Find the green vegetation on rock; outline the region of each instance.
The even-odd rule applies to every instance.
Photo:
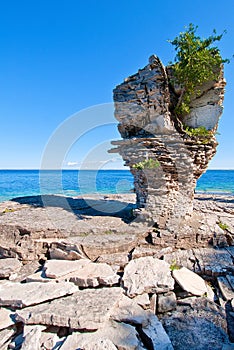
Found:
[[[223,230],[228,230],[229,228],[229,226],[227,224],[220,222],[219,221],[218,226]]]
[[[184,128],[185,133],[191,137],[193,137],[200,140],[201,142],[205,144],[209,142],[213,135],[213,133],[211,130],[207,130],[205,127],[201,126],[202,127],[193,128],[186,126]]]
[[[150,158],[148,159],[147,159],[143,161],[136,163],[132,166],[135,169],[141,170],[148,169],[154,169],[159,167],[160,165],[159,161],[157,160],[155,160],[151,158]]]
[[[199,87],[206,82],[213,80],[218,80],[223,63],[229,62],[229,59],[222,59],[219,48],[211,46],[213,43],[221,40],[225,32],[220,35],[216,35],[216,31],[214,30],[212,35],[205,39],[203,39],[196,35],[197,26],[190,24],[186,31],[181,33],[173,40],[168,41],[174,46],[176,51],[175,62],[172,66],[174,79],[171,83],[180,85],[182,90],[180,97],[174,111],[178,117],[182,117],[190,113],[190,107],[191,97],[199,95]]]

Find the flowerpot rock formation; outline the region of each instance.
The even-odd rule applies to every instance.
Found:
[[[210,81],[199,87],[199,94],[191,99],[190,112],[185,118],[175,116],[174,110],[181,93],[181,87],[173,85],[173,72],[170,66],[164,67],[159,58],[153,55],[149,59],[149,63],[135,74],[129,77],[114,89],[115,116],[119,123],[118,127],[122,140],[111,142],[117,147],[111,150],[120,154],[133,175],[138,208],[137,215],[151,225],[168,232],[175,232],[186,217],[192,213],[194,194],[197,179],[206,171],[209,162],[216,152],[217,142],[215,136],[219,119],[222,113],[225,82],[222,68],[217,81]],[[211,131],[209,137],[202,137],[190,135],[185,129],[185,125],[191,128],[196,128],[202,126]]]

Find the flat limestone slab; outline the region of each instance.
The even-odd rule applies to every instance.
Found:
[[[166,292],[173,289],[174,285],[174,281],[171,275],[169,264],[162,260],[156,258],[150,257],[144,257],[132,260],[125,268],[123,278],[124,287],[127,291],[127,295],[131,297],[145,293],[153,293]]]
[[[86,259],[74,260],[76,261],[60,260],[53,259],[45,262],[43,269],[45,272],[45,276],[48,278],[52,278],[56,279],[75,271],[78,270],[91,263],[90,260]]]
[[[71,296],[54,300],[50,302],[27,308],[23,310],[17,310],[16,319],[26,324],[37,324],[58,326],[65,327],[69,327],[77,330],[81,329],[94,330],[99,328],[101,324],[109,319],[109,315],[123,293],[122,288],[118,287],[111,287],[113,288],[89,289],[80,290]],[[49,285],[52,283],[44,284],[45,285]]]
[[[57,282],[43,283],[38,282],[24,283],[23,284],[16,282],[12,282],[8,281],[0,284],[0,306],[8,306],[14,308],[22,308],[27,306],[34,305],[50,300],[51,300],[75,293],[78,287],[71,283],[67,282],[63,282],[55,283]]]
[[[70,281],[77,285],[81,287],[96,287],[100,285],[109,285],[111,286],[118,283],[120,278],[115,272],[112,267],[105,263],[94,263],[87,259],[81,259],[76,261],[58,260],[48,260],[45,264],[43,270],[45,277],[50,278],[55,278],[59,280],[63,280]],[[32,276],[32,278],[38,278],[38,276]]]
[[[60,350],[68,350],[75,349],[79,348],[87,350],[93,350],[97,348],[93,347],[89,347],[89,344],[95,344],[96,342],[103,341],[114,344],[116,346],[113,348],[105,348],[110,350],[115,349],[128,350],[141,350],[146,349],[142,347],[138,337],[138,335],[134,327],[130,325],[122,323],[118,323],[113,321],[111,321],[104,324],[103,327],[96,332],[92,333],[74,333],[66,339]],[[98,348],[101,349],[106,349],[104,348]]]
[[[96,335],[94,336],[89,335],[91,334],[81,334],[73,333],[72,335],[68,336],[66,340],[60,349],[61,350],[69,350],[73,349],[76,344],[80,347],[82,346],[82,350],[117,350],[116,346],[115,346],[111,340],[103,338],[96,339]]]
[[[69,281],[74,283],[80,287],[96,287],[100,285],[107,286],[107,285],[111,286],[118,283],[120,278],[114,271],[111,266],[110,266],[105,263],[91,263],[78,270],[71,274],[72,276],[68,279]]]
[[[17,273],[20,269],[22,266],[22,264],[18,259],[14,258],[6,258],[4,259],[0,259],[0,278],[8,278],[13,274]]]
[[[11,315],[13,315],[13,312],[9,310],[4,308],[0,308],[0,330],[3,329],[4,329],[15,324],[16,323],[12,320]]]
[[[8,349],[8,341],[10,342],[11,337],[14,335],[15,331],[12,327],[11,329],[8,329],[0,330],[0,349],[3,350]],[[7,345],[6,343],[7,341]]]
[[[182,267],[182,268],[178,270],[174,270],[172,273],[174,278],[181,287],[184,290],[192,294],[197,296],[201,296],[208,292],[207,289],[205,281],[199,276],[190,270],[185,267]]]

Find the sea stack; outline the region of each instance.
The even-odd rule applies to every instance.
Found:
[[[182,87],[173,83],[173,70],[171,66],[165,67],[157,56],[153,55],[149,59],[149,63],[135,74],[125,79],[123,83],[117,86],[114,90],[115,116],[119,123],[118,127],[122,140],[111,142],[117,147],[111,150],[120,154],[133,175],[138,209],[136,210],[138,217],[160,230],[160,235],[176,232],[183,223],[186,217],[192,215],[194,194],[197,179],[206,171],[209,162],[216,152],[217,142],[215,135],[220,117],[222,113],[225,82],[223,75],[223,66],[221,68],[218,80],[209,81],[198,87],[196,95],[191,98],[189,115],[179,117],[174,112],[182,92]],[[188,130],[198,130],[202,126],[208,132],[204,135],[197,135]]]

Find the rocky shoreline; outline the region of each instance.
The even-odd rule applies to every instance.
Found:
[[[31,197],[20,198],[0,204],[0,349],[46,350],[99,349],[112,349],[127,350],[138,349],[223,350],[234,349],[234,197],[230,196],[203,194],[195,195],[193,215],[187,217],[183,225],[175,232],[168,235],[149,223],[141,222],[139,213],[135,219],[135,194],[125,195],[88,196],[84,198],[66,198],[59,196]]]

